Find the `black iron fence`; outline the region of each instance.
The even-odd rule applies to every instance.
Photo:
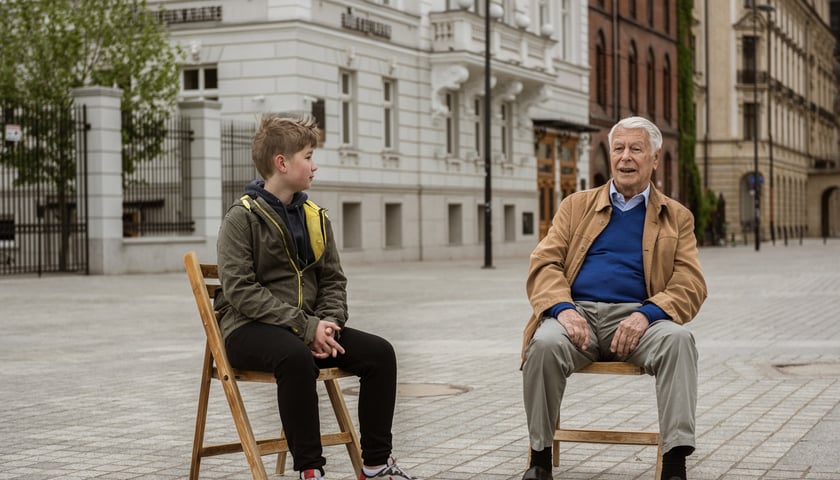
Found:
[[[124,112],[122,117],[123,201],[123,237],[154,236],[165,234],[188,234],[194,231],[194,220],[192,216],[191,187],[191,143],[193,139],[189,118],[136,112]]]
[[[0,274],[63,272],[89,273],[87,174],[87,130],[86,111],[83,106],[51,105],[0,99],[0,195]]]
[[[226,212],[228,207],[241,196],[245,186],[252,180],[260,177],[253,164],[251,157],[251,143],[256,127],[255,122],[236,121],[223,121],[221,138],[222,158],[222,215]]]

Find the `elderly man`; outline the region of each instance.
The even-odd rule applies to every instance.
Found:
[[[651,121],[640,117],[629,117],[618,122],[609,133],[611,181],[601,187],[573,194],[563,200],[546,236],[532,252],[526,288],[534,312],[523,333],[523,383],[532,461],[522,480],[552,480],[550,460],[554,429],[568,376],[593,361],[626,361],[641,366],[648,374],[656,376],[656,391],[663,452],[663,480],[686,480],[685,458],[694,451],[697,384],[697,352],[691,332],[683,326],[697,314],[708,292],[698,259],[692,212],[656,189],[650,180],[660,161],[662,133]]]

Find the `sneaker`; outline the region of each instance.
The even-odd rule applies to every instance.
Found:
[[[304,470],[300,472],[300,479],[305,480],[326,480],[326,478],[320,469],[310,469]]]
[[[358,480],[376,479],[397,480],[419,480],[404,472],[400,467],[396,465],[395,460],[391,457],[384,468],[372,476],[367,476],[363,471]]]

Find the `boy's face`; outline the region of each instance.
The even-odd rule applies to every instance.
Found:
[[[281,171],[285,170],[285,175],[287,182],[289,188],[297,192],[306,190],[310,188],[314,176],[314,172],[319,168],[312,159],[314,150],[310,145],[289,157],[278,155],[278,157],[282,157],[281,164]]]

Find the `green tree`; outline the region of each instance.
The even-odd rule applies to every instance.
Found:
[[[0,148],[0,163],[12,167],[17,174],[15,182],[19,185],[48,184],[56,190],[59,223],[62,227],[60,262],[62,270],[66,264],[66,253],[70,230],[70,204],[76,181],[75,129],[65,121],[44,122],[36,104],[66,110],[73,104],[71,89],[84,86],[118,87],[123,90],[121,109],[127,113],[143,112],[144,115],[131,115],[132,121],[123,127],[123,143],[141,145],[123,152],[123,176],[133,171],[135,163],[155,157],[162,147],[163,120],[173,110],[179,86],[177,63],[182,53],[168,42],[168,33],[157,14],[147,7],[145,0],[0,0],[0,101],[5,123],[20,124],[24,133],[30,140],[11,147]],[[151,125],[138,125],[144,118]]]
[[[680,135],[679,146],[679,165],[681,184],[681,199],[693,213],[695,217],[695,234],[698,240],[702,241],[705,229],[711,220],[712,209],[707,203],[701,187],[701,179],[695,156],[696,148],[696,134],[694,82],[694,52],[690,44],[692,19],[693,0],[681,0],[677,2],[677,25],[678,47],[677,74],[679,131]]]

